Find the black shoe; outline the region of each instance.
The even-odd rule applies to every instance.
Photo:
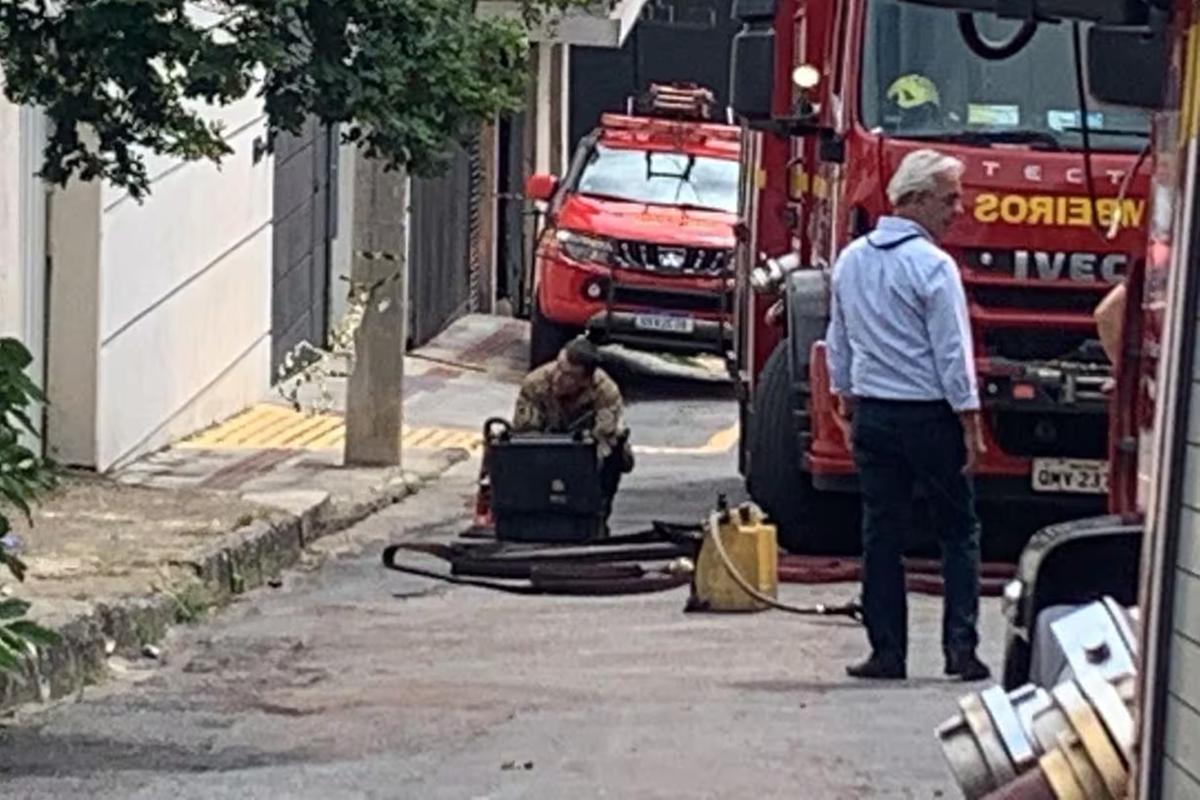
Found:
[[[985,680],[991,677],[990,669],[979,660],[974,651],[951,652],[946,654],[945,666],[944,671],[947,676],[959,676],[963,681],[972,682]]]
[[[865,679],[892,680],[903,680],[907,677],[905,663],[900,659],[873,653],[866,661],[846,667],[846,672],[850,677]]]

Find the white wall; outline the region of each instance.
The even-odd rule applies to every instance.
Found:
[[[12,336],[23,342],[34,357],[27,374],[41,387],[45,384],[45,352],[46,226],[46,185],[35,176],[41,162],[45,130],[44,119],[40,113],[30,108],[19,108],[0,97],[0,336]],[[27,436],[26,441],[30,447],[39,447],[36,438]],[[33,410],[30,416],[36,421],[39,411]]]
[[[0,94],[0,334],[19,337],[36,357],[32,374],[40,379],[42,358],[45,269],[45,211],[46,185],[36,177],[44,144],[45,128],[43,115],[30,108],[20,108],[8,102]]]
[[[73,412],[52,418],[51,436],[65,462],[106,470],[227,416],[262,398],[269,389],[272,246],[272,158],[253,161],[253,141],[266,133],[261,103],[252,97],[209,114],[221,118],[233,153],[224,158],[219,168],[208,162],[183,163],[156,157],[148,160],[152,183],[150,196],[141,204],[111,186],[93,187],[75,184],[53,205],[55,276],[51,306],[51,398],[94,408],[94,431]],[[75,379],[76,370],[86,371],[89,359],[95,366],[94,386]],[[85,216],[98,215],[94,243],[87,245]],[[95,304],[94,320],[82,308],[91,292]]]
[[[0,336],[19,336],[24,329],[23,272],[20,260],[21,246],[19,210],[21,186],[20,175],[20,110],[0,96]]]
[[[358,147],[353,144],[339,144],[337,180],[337,233],[331,244],[330,265],[330,299],[329,324],[331,328],[339,323],[348,311],[350,281],[353,261],[354,193]]]

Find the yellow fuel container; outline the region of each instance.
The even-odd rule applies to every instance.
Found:
[[[731,573],[714,540],[719,537],[729,563],[752,589],[774,600],[777,595],[778,573],[777,535],[775,526],[767,522],[761,510],[751,502],[730,510],[722,505],[709,516],[693,576],[692,593],[687,606],[688,611],[758,611],[768,609],[769,605],[745,591]]]

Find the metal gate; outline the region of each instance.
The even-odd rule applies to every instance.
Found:
[[[426,343],[452,321],[469,310],[471,299],[470,263],[471,207],[479,188],[472,178],[471,160],[467,150],[456,147],[444,175],[432,178],[414,178],[411,183],[411,208],[409,266],[409,327],[408,348],[418,347]]]
[[[496,236],[497,258],[496,296],[509,299],[516,315],[523,316],[527,313],[526,302],[528,291],[526,271],[527,261],[525,256],[526,220],[525,200],[523,196],[526,171],[525,160],[526,116],[523,111],[501,117],[498,134],[498,192]]]
[[[336,188],[337,148],[334,130],[311,119],[300,135],[280,134],[275,143],[272,312],[272,379],[277,380],[287,355],[303,341],[322,348],[327,338],[330,283],[330,242],[336,233]]]
[[[572,148],[596,125],[602,112],[622,109],[628,96],[643,90],[652,82],[683,81],[697,82],[713,90],[720,104],[727,103],[731,43],[739,25],[731,16],[731,0],[651,0],[620,50],[577,46],[570,49],[570,139]]]

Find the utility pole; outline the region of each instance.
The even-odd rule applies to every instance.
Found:
[[[353,368],[347,386],[345,462],[347,466],[400,466],[403,413],[403,378],[407,331],[407,265],[408,175],[402,170],[385,171],[382,162],[365,157],[360,151],[357,155],[351,282],[356,292],[365,286],[370,295],[359,327],[355,333]]]

